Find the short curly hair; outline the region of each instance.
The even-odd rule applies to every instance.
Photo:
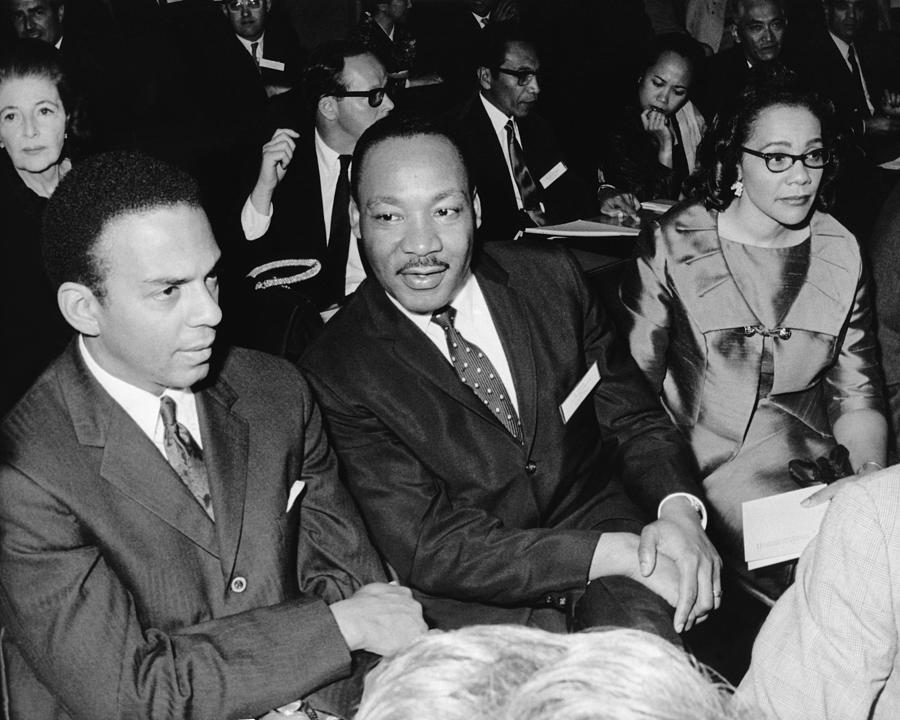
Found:
[[[201,208],[200,190],[195,180],[182,170],[163,162],[136,152],[116,151],[93,156],[76,165],[62,180],[49,200],[43,216],[42,237],[42,250],[47,273],[56,288],[65,282],[75,282],[87,286],[100,299],[104,298],[106,268],[96,246],[108,223],[126,214],[145,212],[156,208],[183,205]]]
[[[685,185],[686,196],[702,200],[708,209],[723,211],[729,206],[734,197],[732,186],[738,178],[737,168],[742,156],[741,147],[745,146],[763,112],[772,107],[781,106],[805,108],[820,121],[824,146],[834,148],[841,140],[835,136],[833,126],[834,109],[830,102],[823,99],[805,85],[796,74],[779,66],[767,65],[754,70],[747,86],[735,104],[717,115],[697,150],[697,167]],[[839,166],[836,157],[824,170],[817,199],[817,207],[823,211],[829,208],[833,199],[832,186]]]

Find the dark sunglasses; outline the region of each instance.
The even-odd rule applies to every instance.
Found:
[[[365,91],[358,91],[344,90],[332,93],[336,97],[366,97],[369,105],[374,108],[379,107],[382,103],[388,89],[384,87],[380,87]]]

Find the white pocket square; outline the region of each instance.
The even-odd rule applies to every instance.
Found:
[[[290,489],[287,503],[286,512],[290,512],[295,502],[305,487],[306,483],[303,481],[298,480],[293,483]]]

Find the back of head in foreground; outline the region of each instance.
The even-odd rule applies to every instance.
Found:
[[[432,720],[469,720],[482,717],[494,720],[721,720],[749,720],[756,716],[732,700],[731,688],[693,658],[661,638],[642,631],[618,628],[564,636],[524,626],[484,625],[442,633],[434,631],[422,637],[403,652],[378,666],[367,678],[363,698],[356,720],[417,720],[426,716]]]

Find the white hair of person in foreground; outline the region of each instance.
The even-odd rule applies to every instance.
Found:
[[[520,626],[492,625],[471,627],[447,632],[433,631],[419,638],[398,655],[384,661],[366,677],[364,695],[355,720],[472,720],[479,717],[494,720],[755,720],[757,715],[733,699],[731,686],[687,653],[655,635],[632,629],[595,630],[568,636]]]

